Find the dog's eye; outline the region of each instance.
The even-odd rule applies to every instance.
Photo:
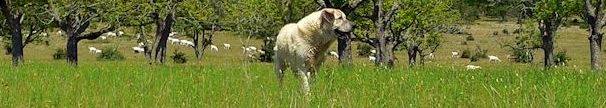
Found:
[[[336,18],[339,19],[339,20],[343,18],[344,17],[339,16],[339,17]]]

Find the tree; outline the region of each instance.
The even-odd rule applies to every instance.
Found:
[[[553,52],[554,46],[553,39],[559,27],[565,18],[572,14],[572,13],[575,8],[576,4],[575,0],[528,0],[523,2],[524,9],[524,13],[528,19],[529,18],[534,21],[538,24],[538,28],[541,39],[541,48],[544,53],[544,67],[547,68],[551,67],[553,63]]]
[[[39,39],[43,37],[48,35],[44,33],[45,28],[49,25],[45,22],[48,18],[43,14],[46,13],[44,6],[46,2],[38,0],[39,1],[29,0],[20,0],[16,1],[4,0],[0,0],[0,7],[4,18],[8,25],[9,30],[11,35],[11,48],[12,59],[13,65],[18,65],[23,58],[23,51],[24,47],[35,40]],[[23,28],[26,28],[28,30],[25,35],[26,37],[24,42],[23,40]]]
[[[589,26],[589,36],[588,36],[590,51],[590,59],[591,67],[593,70],[597,70],[601,69],[600,62],[600,51],[602,42],[602,38],[604,34],[601,30],[605,25],[606,21],[606,13],[604,9],[606,6],[603,0],[584,0],[584,9],[583,14],[579,15],[584,17],[585,19],[585,23],[586,21]]]
[[[188,37],[192,38],[194,42],[194,46],[191,47],[194,48],[196,57],[198,60],[202,57],[207,46],[211,45],[214,33],[220,29],[220,24],[219,20],[225,13],[223,9],[223,1],[217,1],[211,0],[213,1],[197,0],[186,0],[178,6],[179,10],[197,10],[195,11],[178,11],[177,22],[176,27],[182,30]],[[200,33],[202,33],[202,43],[200,47],[199,41]],[[206,31],[211,31],[207,34]]]
[[[417,0],[403,1],[403,7],[396,12],[392,22],[388,26],[396,41],[400,41],[404,43],[403,45],[407,51],[409,62],[409,66],[414,66],[418,56],[421,64],[423,64],[426,56],[434,52],[439,47],[443,37],[441,33],[443,29],[449,28],[455,21],[458,16],[458,12],[452,9],[453,1],[451,0],[427,0],[421,1]],[[428,53],[424,51],[429,50]]]
[[[172,28],[175,22],[177,15],[178,11],[190,11],[188,10],[178,10],[179,3],[183,2],[183,0],[114,0],[120,4],[118,5],[121,13],[130,13],[128,14],[122,14],[125,16],[129,16],[121,20],[128,22],[125,26],[144,26],[152,24],[155,25],[155,38],[153,44],[153,48],[154,62],[158,64],[162,64],[165,62],[167,46],[166,44],[170,33],[172,32]],[[145,37],[145,34],[141,34],[142,37]]]
[[[344,12],[349,18],[349,20],[355,19],[355,17],[348,16],[352,13],[359,7],[364,4],[368,2],[370,0],[352,0],[348,2],[344,0],[339,0],[335,1],[339,4],[343,4],[339,6],[341,7],[336,7],[339,5],[335,5],[332,0],[315,0],[318,5],[319,5],[320,9],[325,8],[337,8]],[[345,37],[338,38],[337,42],[338,46],[339,63],[343,65],[347,65],[351,64],[351,41],[350,37],[347,36]]]
[[[104,16],[109,13],[114,11],[109,7],[113,5],[109,2],[104,0],[82,1],[58,0],[51,0],[49,4],[49,9],[53,18],[55,25],[59,27],[68,37],[67,44],[66,43],[67,51],[66,49],[67,62],[73,65],[77,65],[78,58],[77,53],[78,47],[78,42],[85,39],[89,40],[93,40],[97,38],[103,34],[114,30],[115,28],[111,22],[117,18],[111,18],[112,15]],[[85,33],[90,26],[104,26],[96,30]],[[105,22],[101,23],[92,24],[97,21],[100,22]]]
[[[370,20],[370,22],[357,23],[362,24],[372,25],[373,29],[360,26],[359,27],[364,30],[365,37],[361,37],[357,34],[353,34],[357,37],[350,39],[353,41],[361,41],[367,43],[371,45],[377,49],[376,58],[378,59],[374,62],[381,66],[392,67],[394,62],[394,51],[396,48],[396,46],[402,43],[400,37],[396,37],[390,32],[385,32],[388,31],[389,22],[391,22],[393,16],[398,9],[400,9],[400,1],[395,0],[391,3],[391,7],[386,10],[382,7],[387,3],[383,3],[383,0],[372,0],[373,4],[370,9],[372,10],[370,15],[366,15],[360,14],[362,17]],[[369,31],[374,32],[374,38],[370,38]]]

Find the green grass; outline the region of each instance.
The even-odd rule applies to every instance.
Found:
[[[79,65],[75,67],[67,65],[64,60],[52,60],[51,56],[55,49],[65,47],[65,38],[50,32],[52,45],[29,45],[25,48],[24,63],[17,67],[10,65],[10,56],[0,56],[0,108],[11,107],[317,107],[500,107],[606,107],[606,97],[605,72],[589,72],[589,64],[586,31],[577,27],[567,27],[559,30],[556,39],[556,49],[566,50],[572,59],[569,66],[561,66],[545,72],[541,67],[542,51],[537,49],[534,63],[522,64],[510,62],[505,58],[509,51],[499,46],[499,42],[513,39],[512,35],[491,36],[493,31],[501,31],[505,28],[512,32],[517,25],[512,22],[501,23],[482,21],[464,27],[476,38],[467,45],[460,44],[464,39],[464,35],[447,35],[444,43],[435,54],[436,59],[430,59],[426,65],[408,69],[405,53],[401,51],[396,52],[396,65],[394,69],[378,69],[364,57],[354,57],[354,67],[338,67],[335,58],[329,58],[324,64],[312,84],[310,101],[301,95],[299,78],[288,71],[283,88],[278,86],[270,63],[244,63],[240,39],[232,33],[226,32],[217,33],[213,42],[220,47],[224,43],[232,43],[232,49],[227,50],[220,48],[219,52],[206,51],[201,61],[196,61],[191,48],[173,45],[168,45],[167,56],[172,55],[174,50],[186,52],[189,62],[185,64],[174,64],[168,57],[165,65],[147,65],[143,55],[132,53],[130,47],[137,45],[133,37],[110,38],[106,40],[85,40],[79,43]],[[489,50],[488,55],[498,55],[504,62],[498,63],[489,63],[487,59],[482,59],[478,62],[469,62],[469,59],[451,58],[450,51],[461,51],[466,48],[474,49],[477,44]],[[126,61],[97,61],[96,55],[88,53],[87,46],[101,48],[114,47],[124,54]],[[480,65],[483,69],[471,71],[463,69],[466,64]],[[259,48],[261,40],[251,40],[251,44]],[[134,33],[125,28],[126,35]],[[606,59],[603,53],[602,58]]]
[[[0,107],[220,107],[300,107],[309,106],[332,107],[529,107],[545,106],[550,107],[606,107],[606,87],[604,78],[605,74],[601,72],[582,72],[560,68],[547,71],[532,68],[522,69],[508,67],[502,68],[493,68],[470,71],[449,66],[428,66],[411,69],[399,68],[388,70],[375,68],[371,66],[354,66],[350,68],[342,68],[331,65],[325,66],[312,83],[311,101],[307,101],[300,92],[299,80],[292,73],[288,73],[283,87],[278,86],[270,65],[266,64],[226,65],[173,65],[162,66],[137,63],[112,62],[82,63],[76,68],[66,65],[60,61],[46,63],[33,63],[15,67],[5,64],[1,65],[0,76]]]

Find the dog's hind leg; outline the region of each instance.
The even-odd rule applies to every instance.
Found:
[[[279,85],[280,86],[282,86],[283,81],[284,73],[286,67],[285,62],[279,55],[281,54],[277,53],[276,53],[275,57],[276,56],[274,60],[275,60],[274,63],[274,71],[276,75]]]

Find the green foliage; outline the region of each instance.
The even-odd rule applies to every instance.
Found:
[[[373,48],[373,47],[367,44],[362,43],[358,43],[356,48],[356,52],[358,56],[363,57],[369,57],[367,56],[371,55],[371,51]]]
[[[274,49],[273,49],[275,45],[275,39],[269,37],[264,39],[263,38],[263,43],[264,43],[261,50],[264,52],[259,55],[259,60],[262,62],[271,62],[273,61],[273,57],[275,54]]]
[[[512,58],[514,62],[525,63],[531,63],[534,58],[533,56],[534,54],[533,49],[539,48],[541,44],[540,35],[537,29],[537,25],[533,22],[530,20],[524,20],[522,26],[513,32],[517,34],[515,37],[513,41],[504,43],[503,47],[509,48],[512,54]]]
[[[444,39],[442,31],[450,31],[459,33],[463,33],[454,25],[459,17],[458,11],[452,9],[452,6],[457,2],[454,0],[405,0],[400,4],[404,6],[402,6],[398,9],[393,17],[393,22],[389,23],[390,29],[394,36],[401,36],[405,43],[419,43],[420,50],[436,50],[440,46]],[[390,6],[384,6],[388,8]],[[404,46],[405,44],[401,44]]]
[[[488,58],[487,52],[489,51],[486,49],[481,48],[480,46],[476,46],[476,51],[469,55],[472,55],[469,58],[471,62],[475,62],[480,60],[478,59],[487,58]]]
[[[461,54],[460,58],[469,58],[474,55],[473,54],[471,51],[472,50],[466,49],[462,51]]]
[[[480,57],[476,55],[474,55],[470,57],[469,56],[470,62],[474,62],[479,61]],[[477,54],[477,53],[476,52],[476,54]]]
[[[473,56],[475,56],[481,58],[488,58],[487,51],[488,53],[488,50],[483,48],[479,46],[476,46],[476,51]]]
[[[60,48],[56,49],[55,48],[55,52],[52,56],[54,60],[61,60],[66,58],[66,51],[64,49]]]
[[[101,54],[97,57],[97,60],[102,61],[109,61],[124,60],[125,58],[122,53],[117,50],[116,48],[110,47],[109,48],[105,48],[103,49]]]
[[[566,66],[571,59],[570,58],[567,54],[566,51],[561,51],[557,52],[554,56],[554,63],[557,65]]]
[[[175,51],[172,56],[170,56],[174,62],[174,63],[181,64],[186,63],[187,61],[187,56],[185,55],[186,54],[180,51],[176,50]]]
[[[534,57],[533,56],[534,53],[532,49],[527,49],[515,48],[517,49],[512,49],[512,53],[513,53],[511,60],[512,58],[514,62],[523,63],[531,63]]]

